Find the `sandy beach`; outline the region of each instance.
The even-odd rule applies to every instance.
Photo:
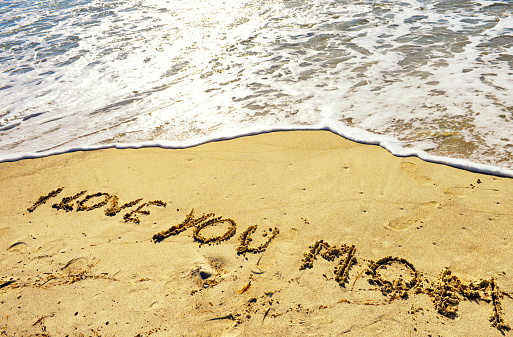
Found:
[[[473,173],[411,157],[397,158],[378,146],[356,144],[327,131],[287,131],[251,136],[174,150],[155,148],[77,152],[37,159],[0,163],[0,266],[0,336],[374,336],[510,336],[509,326],[513,324],[513,242],[513,179]]]

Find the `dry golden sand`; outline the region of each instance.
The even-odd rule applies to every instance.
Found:
[[[491,323],[513,324],[513,253],[512,180],[468,172],[411,158],[398,158],[379,147],[357,144],[325,131],[276,132],[214,143],[181,150],[148,149],[78,152],[39,159],[0,164],[0,265],[0,335],[79,336],[300,336],[498,336],[511,334],[510,330],[493,327]],[[191,220],[209,212],[234,221],[237,233],[216,244],[201,244],[192,237],[197,225],[205,222]],[[246,237],[249,249],[266,241],[275,227],[280,230],[264,251],[237,255],[240,234],[256,224],[257,229]],[[226,233],[232,222],[224,221],[204,228],[197,234],[206,239]],[[310,246],[319,241],[320,251],[310,268],[301,269]],[[116,195],[119,206],[137,199],[143,200],[108,217],[105,213]],[[154,244],[153,235],[183,223],[184,227],[175,227],[175,234]],[[334,270],[345,262],[347,282],[336,282]],[[51,207],[82,191],[87,191],[67,204],[71,211]],[[34,208],[39,198],[62,187],[62,191]],[[388,256],[401,258],[374,267],[374,276],[371,263]],[[447,268],[445,283],[439,281],[440,273]],[[347,256],[353,244],[355,261]],[[107,199],[107,203],[91,210],[87,209]],[[419,274],[414,280],[412,265]],[[79,202],[85,209],[77,212]]]

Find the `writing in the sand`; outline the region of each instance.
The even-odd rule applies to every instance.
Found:
[[[500,330],[510,330],[509,326],[505,321],[500,300],[505,293],[500,291],[493,277],[488,280],[472,281],[467,283],[461,280],[447,268],[443,269],[437,281],[433,281],[426,278],[421,278],[421,275],[412,263],[403,258],[390,256],[386,256],[376,261],[369,261],[369,265],[361,271],[353,282],[353,286],[363,273],[370,275],[368,282],[378,286],[383,295],[387,297],[389,303],[400,298],[406,299],[410,294],[427,294],[431,299],[437,312],[448,317],[456,316],[459,302],[462,298],[475,301],[483,300],[492,304],[491,325]],[[312,268],[315,259],[318,255],[329,261],[334,261],[337,256],[343,255],[334,270],[335,279],[342,288],[348,281],[348,272],[352,265],[356,263],[355,246],[342,245],[339,247],[331,245],[323,240],[319,240],[314,243],[304,255],[300,269]],[[410,278],[405,280],[401,273],[393,280],[388,279],[381,274],[388,268],[393,268],[395,264],[402,267],[410,273]]]
[[[82,191],[75,194],[65,197],[58,203],[51,204],[53,208],[66,211],[88,211],[107,206],[104,212],[106,216],[115,216],[123,210],[135,206],[136,208],[124,214],[122,219],[126,222],[140,223],[140,215],[150,215],[149,206],[167,207],[167,204],[161,200],[155,200],[146,202],[142,202],[142,198],[137,199],[120,205],[118,196],[103,192],[99,192],[86,195],[87,191]],[[236,224],[234,220],[220,217],[216,217],[214,213],[204,214],[198,217],[196,217],[192,209],[183,222],[168,229],[153,235],[152,241],[158,243],[171,236],[179,234],[189,228],[194,226],[193,233],[193,239],[203,244],[217,244],[229,239],[236,233]],[[253,253],[263,252],[274,238],[279,234],[278,228],[269,229],[269,233],[263,233],[267,238],[265,242],[256,247],[250,247],[249,243],[253,240],[249,237],[256,231],[257,226],[250,226],[240,235],[240,243],[236,250],[238,254]],[[216,236],[206,237],[201,234],[202,230],[209,226],[226,222],[229,226],[225,233]],[[61,187],[41,197],[31,206],[27,210],[31,212],[62,192],[64,188]]]
[[[442,271],[437,281],[432,281],[420,274],[412,263],[403,258],[387,256],[376,261],[370,261],[369,265],[361,270],[353,282],[353,286],[363,273],[369,275],[368,282],[377,286],[390,302],[400,298],[406,299],[409,295],[422,293],[430,296],[436,310],[444,316],[455,316],[461,298],[476,301],[481,300],[490,302],[492,306],[492,314],[490,318],[492,325],[500,330],[510,330],[509,326],[504,321],[500,300],[505,293],[500,291],[494,278],[467,283],[461,280],[447,268]],[[54,203],[52,207],[60,210],[71,211],[87,211],[102,207],[107,206],[104,212],[106,216],[113,216],[130,207],[138,206],[123,215],[124,222],[140,223],[139,215],[150,215],[149,206],[166,207],[166,203],[160,200],[144,202],[140,198],[119,206],[119,199],[116,195],[100,192],[86,195],[86,190],[81,192],[65,197],[58,203]],[[151,240],[156,243],[160,242],[171,236],[179,234],[193,226],[193,239],[202,244],[218,244],[231,238],[236,232],[236,224],[234,220],[227,218],[217,217],[212,213],[196,216],[192,209],[184,221],[154,235]],[[348,245],[334,246],[323,240],[317,240],[304,255],[299,269],[313,268],[314,261],[318,255],[328,261],[339,260],[334,269],[335,281],[344,288],[349,279],[349,271],[356,262],[356,245]],[[265,251],[269,244],[279,233],[278,228],[270,229],[263,236],[268,238],[262,244],[256,247],[250,247],[251,236],[256,230],[258,226],[250,226],[239,236],[239,244],[236,249],[237,254],[258,253]],[[200,233],[207,227],[224,222],[228,227],[223,234],[210,237],[206,237]],[[386,269],[395,266],[407,270],[411,277],[407,281],[400,273],[395,279],[390,280],[383,276]],[[38,207],[62,192],[63,188],[59,188],[46,195],[42,196],[27,210],[31,213]]]
[[[148,215],[151,213],[146,209],[151,206],[156,206],[165,207],[166,203],[160,200],[155,200],[139,204],[143,199],[141,198],[119,205],[119,198],[118,196],[103,192],[99,192],[87,195],[85,195],[88,191],[82,191],[75,194],[62,198],[61,202],[52,204],[52,207],[59,210],[63,210],[67,212],[76,210],[77,211],[88,211],[105,206],[110,202],[110,204],[105,210],[105,216],[114,216],[125,209],[140,204],[136,209],[124,214],[123,219],[128,222],[140,223],[139,215]],[[62,192],[64,188],[61,187],[41,197],[30,207],[26,209],[30,212],[32,212],[41,205],[46,203],[50,199],[56,196]]]

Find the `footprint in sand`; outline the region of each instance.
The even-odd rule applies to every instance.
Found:
[[[446,189],[445,189],[443,193],[448,196],[450,196],[455,197],[460,199],[469,197],[468,196],[468,187],[450,187]],[[465,193],[466,191],[467,193],[467,194]]]
[[[72,259],[66,263],[66,264],[61,270],[71,275],[72,274],[76,274],[82,271],[87,266],[87,262],[88,262],[87,258],[81,257],[80,258],[76,258]]]
[[[426,176],[419,173],[418,172],[418,168],[416,164],[409,162],[404,162],[400,164],[400,166],[401,170],[407,174],[413,179],[415,180],[423,186],[429,186],[433,183],[431,183],[431,179]]]
[[[43,253],[50,254],[55,254],[66,249],[67,245],[65,240],[61,239],[57,239],[42,244],[37,250],[36,253],[41,254],[45,254]]]
[[[483,183],[480,179],[476,179],[478,180],[468,182],[468,185],[462,185],[449,187],[444,190],[443,193],[448,196],[459,198],[468,198],[471,192],[483,192],[487,193],[494,192],[499,192],[499,190],[495,188],[489,188],[493,186],[483,187]]]
[[[24,242],[20,241],[10,245],[7,249],[7,251],[13,253],[23,253],[27,252],[28,248],[28,244]]]
[[[400,231],[409,229],[409,228],[422,222],[429,219],[435,211],[439,204],[439,203],[435,201],[424,203],[414,205],[408,215],[399,217],[389,222],[385,227],[388,227]]]

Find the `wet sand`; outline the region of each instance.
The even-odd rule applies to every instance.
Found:
[[[513,180],[468,172],[442,165],[423,162],[415,157],[397,158],[378,146],[357,144],[326,131],[291,131],[271,133],[211,143],[187,149],[168,150],[156,148],[78,152],[37,159],[0,164],[0,220],[0,332],[10,336],[262,336],[337,335],[352,336],[499,336],[511,334],[506,325],[513,324],[512,238],[513,228]]]

